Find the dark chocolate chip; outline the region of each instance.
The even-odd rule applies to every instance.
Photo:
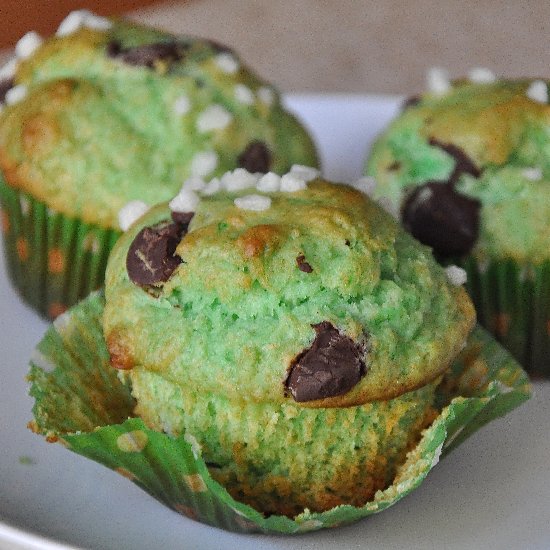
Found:
[[[151,227],[145,227],[137,234],[128,251],[126,265],[129,277],[135,283],[141,285],[152,285],[167,281],[177,267],[182,261],[180,257],[175,254],[175,250],[186,230],[184,226],[178,223],[163,222]]]
[[[419,96],[410,96],[410,97],[406,99],[403,103],[402,108],[404,110],[408,108],[413,107],[417,105],[421,102],[421,97]]]
[[[171,215],[172,220],[177,224],[182,225],[185,231],[186,231],[190,222],[194,215],[194,212],[172,212]]]
[[[252,173],[260,172],[263,173],[268,173],[271,163],[271,153],[264,143],[260,141],[252,141],[238,157],[238,162],[239,166]]]
[[[437,256],[445,258],[467,254],[472,248],[477,240],[479,232],[479,222],[481,203],[477,200],[466,196],[456,191],[454,187],[443,182],[429,182],[414,189],[404,202],[401,213],[403,225],[413,236],[423,243],[433,248]]]
[[[309,263],[305,261],[305,256],[302,254],[296,258],[296,262],[299,269],[305,273],[309,273],[313,272],[313,269]]]
[[[396,171],[400,169],[401,168],[401,164],[399,161],[395,161],[387,167],[388,171]]]
[[[432,146],[440,148],[455,159],[455,167],[449,179],[449,184],[454,185],[462,173],[466,173],[471,175],[476,178],[480,177],[481,171],[462,149],[455,145],[448,143],[444,143],[434,138],[430,138],[429,143]]]
[[[313,326],[317,334],[311,346],[300,353],[294,360],[285,383],[286,387],[296,402],[305,402],[344,394],[354,387],[366,373],[365,357],[365,347],[355,342],[345,334],[341,334],[330,322],[325,321]]]
[[[169,62],[174,62],[182,59],[186,45],[175,42],[164,42],[142,45],[133,47],[123,48],[119,42],[115,41],[111,41],[107,46],[106,50],[108,56],[113,58],[118,59],[127,64],[135,66],[145,66],[150,68],[154,68],[155,64],[162,61]]]
[[[13,79],[2,79],[4,80],[0,80],[0,103],[2,103],[5,101],[5,97],[8,91],[14,86],[14,82]]]

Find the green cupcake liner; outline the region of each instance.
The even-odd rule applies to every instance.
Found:
[[[550,260],[537,265],[532,264],[520,265],[512,260],[494,260],[481,263],[471,257],[462,264],[468,275],[467,288],[476,306],[479,322],[496,337],[499,342],[510,351],[532,377],[550,378]]]
[[[0,177],[0,218],[8,274],[16,289],[24,300],[43,316],[52,319],[89,294],[103,285],[106,265],[109,253],[120,235],[119,231],[104,229],[52,211],[46,205],[27,194],[12,188]]]
[[[58,441],[73,451],[103,464],[127,477],[158,500],[180,513],[198,521],[235,532],[291,534],[339,526],[384,510],[414,490],[443,456],[483,425],[515,408],[530,396],[529,380],[521,367],[481,328],[476,328],[460,358],[455,362],[438,388],[437,401],[440,413],[430,427],[424,431],[419,443],[407,456],[391,486],[377,493],[373,499],[361,507],[343,505],[322,513],[311,513],[307,510],[293,519],[275,515],[267,517],[247,505],[235,501],[223,487],[211,478],[197,442],[190,433],[176,438],[149,429],[140,418],[132,418],[134,403],[128,387],[121,382],[115,370],[109,366],[109,358],[103,336],[101,320],[104,304],[103,293],[96,293],[56,320],[36,349],[31,360],[30,393],[35,399],[31,428],[51,441]]]

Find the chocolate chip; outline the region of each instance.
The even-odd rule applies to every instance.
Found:
[[[390,171],[396,171],[400,169],[401,167],[401,163],[398,161],[394,161],[393,163],[388,166],[387,170]]]
[[[296,402],[303,402],[341,395],[346,393],[357,384],[366,373],[366,367],[364,359],[365,347],[355,342],[345,334],[341,334],[330,322],[325,321],[313,326],[317,334],[311,346],[300,353],[294,360],[285,383],[286,387]]]
[[[194,212],[172,212],[171,215],[172,220],[177,224],[183,226],[185,231],[186,231],[190,222],[194,215]]]
[[[432,146],[440,148],[455,159],[455,167],[453,172],[449,178],[449,184],[454,185],[462,173],[467,173],[476,178],[480,177],[481,171],[461,148],[452,144],[442,142],[434,138],[430,138],[429,143]]]
[[[8,91],[14,86],[14,82],[13,79],[4,79],[0,81],[0,103],[2,103],[5,101],[5,97]]]
[[[128,251],[126,265],[129,277],[135,283],[141,285],[153,285],[161,282],[165,282],[169,279],[173,272],[182,261],[180,257],[175,254],[175,250],[186,230],[184,226],[178,223],[163,222],[151,227],[145,227],[137,234]]]
[[[271,153],[264,143],[260,141],[252,141],[247,147],[238,157],[238,162],[239,166],[245,169],[249,172],[254,173],[259,172],[264,173],[268,173],[271,163]]]
[[[402,109],[404,110],[408,108],[413,107],[417,105],[421,102],[421,97],[419,96],[411,96],[405,100],[402,105]]]
[[[309,263],[305,261],[305,256],[302,254],[297,257],[296,260],[297,265],[300,270],[306,273],[309,273],[313,272],[313,269]]]
[[[111,41],[107,46],[106,51],[108,56],[113,58],[118,59],[127,64],[135,66],[145,66],[153,69],[157,62],[173,62],[182,59],[186,45],[175,42],[164,42],[142,45],[133,47],[123,48],[118,41]]]
[[[472,248],[477,240],[479,232],[479,219],[481,204],[478,200],[466,196],[456,191],[453,186],[442,182],[436,182],[432,181],[418,187],[408,196],[403,205],[401,215],[404,227],[416,238],[423,243],[433,248],[436,255],[443,258],[467,254]]]

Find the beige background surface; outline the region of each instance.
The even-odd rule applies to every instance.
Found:
[[[130,14],[134,19],[174,31],[210,37],[234,47],[249,64],[285,91],[320,92],[389,93],[407,94],[423,89],[426,68],[436,65],[447,68],[453,76],[460,76],[473,66],[486,66],[504,76],[549,76],[550,42],[547,33],[550,19],[550,1],[525,2],[480,0],[447,1],[427,0],[414,1],[304,0],[189,0],[158,3]],[[117,1],[112,1],[112,12],[117,11]]]

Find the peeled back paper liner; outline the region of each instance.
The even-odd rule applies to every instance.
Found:
[[[7,271],[13,284],[23,299],[44,317],[53,319],[93,291],[103,286],[105,270],[109,254],[121,232],[103,228],[53,211],[30,195],[8,186],[0,173],[0,229],[3,235]]]
[[[210,525],[236,532],[290,534],[343,525],[384,510],[408,494],[421,483],[440,458],[486,423],[505,414],[530,397],[530,386],[526,375],[516,361],[481,328],[475,329],[460,359],[456,361],[439,387],[436,404],[441,412],[430,427],[424,431],[418,444],[407,456],[391,486],[376,493],[373,499],[361,507],[343,505],[321,513],[311,513],[307,510],[293,519],[275,515],[267,516],[245,504],[235,501],[223,487],[211,478],[197,442],[190,433],[176,438],[149,429],[140,418],[132,418],[134,403],[128,388],[119,381],[116,370],[109,366],[109,357],[103,337],[101,321],[104,305],[104,295],[97,292],[56,320],[36,349],[31,362],[31,394],[35,399],[34,418],[29,427],[52,441],[58,441],[74,452],[92,459],[122,474],[160,501],[181,514]]]

